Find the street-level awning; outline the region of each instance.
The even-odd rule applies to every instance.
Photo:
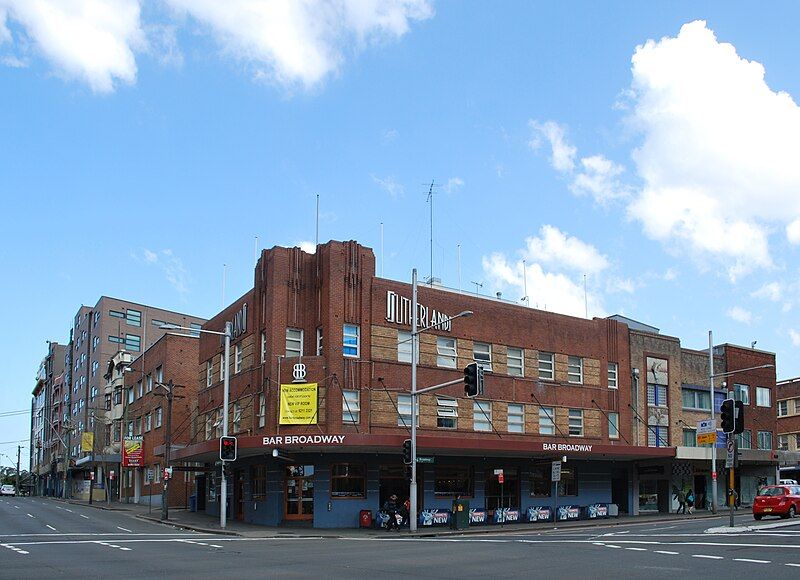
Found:
[[[76,460],[75,465],[78,467],[87,467],[93,464],[112,463],[121,463],[121,458],[120,454],[95,454],[93,463],[91,454]]]
[[[462,456],[522,457],[540,458],[562,456],[594,460],[635,460],[671,458],[675,456],[675,447],[645,447],[620,444],[595,443],[591,440],[578,440],[567,438],[553,438],[549,439],[506,435],[502,437],[473,439],[457,435],[433,435],[426,434],[417,436],[417,452],[421,455]],[[273,449],[298,453],[320,452],[335,453],[392,453],[400,454],[403,442],[409,436],[402,434],[368,434],[350,433],[344,434],[299,433],[275,435],[238,437],[238,457],[272,456]],[[173,450],[172,461],[184,461],[210,462],[217,460],[219,455],[219,439],[215,439]]]

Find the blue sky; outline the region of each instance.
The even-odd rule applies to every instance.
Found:
[[[443,2],[259,2],[196,0],[0,0],[0,185],[5,217],[0,236],[0,264],[5,274],[0,296],[7,329],[0,339],[6,370],[0,379],[1,411],[26,410],[46,340],[67,341],[71,317],[81,303],[92,304],[104,294],[210,317],[220,308],[223,264],[227,264],[227,300],[251,288],[255,235],[261,247],[314,243],[316,194],[320,196],[320,239],[354,239],[373,247],[386,277],[409,281],[412,267],[430,275],[428,185],[434,179],[434,273],[447,286],[458,287],[458,252],[461,248],[461,287],[520,300],[526,281],[531,306],[583,316],[585,274],[590,316],[622,313],[654,325],[694,348],[704,348],[711,328],[716,341],[756,345],[778,354],[778,378],[800,376],[800,140],[797,17],[797,3],[749,3]],[[17,440],[28,439],[28,418],[3,418],[0,452],[13,456]],[[384,264],[380,263],[381,222],[384,226]]]

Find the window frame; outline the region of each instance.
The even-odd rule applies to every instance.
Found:
[[[316,328],[316,349],[315,347],[316,356],[323,356],[324,340],[324,336],[323,329],[321,326]]]
[[[475,494],[475,483],[474,466],[465,466],[445,465],[435,464],[433,480],[434,484],[434,498],[446,498],[458,496],[462,498],[473,498]],[[446,481],[460,481],[466,484],[460,489],[456,489],[456,485],[440,485]]]
[[[572,355],[568,355],[567,376],[567,382],[570,384],[577,384],[581,385],[584,384],[584,370],[583,357]],[[573,377],[577,375],[578,380],[573,380]],[[576,366],[578,370],[577,373],[573,370]]]
[[[330,498],[333,500],[342,500],[365,499],[367,491],[367,468],[365,463],[359,462],[337,462],[330,465]],[[335,484],[341,481],[360,482],[360,491],[355,492],[348,490],[336,492],[335,488]],[[346,466],[347,473],[343,475],[336,475],[336,468]],[[355,467],[361,468],[361,474],[350,475],[349,470]]]
[[[243,350],[240,344],[237,343],[234,347],[234,374],[237,374],[241,372],[243,359]]]
[[[773,446],[773,435],[771,431],[757,431],[757,445],[759,450],[772,450]],[[762,445],[762,438],[768,439],[768,446]]]
[[[154,429],[162,427],[163,423],[163,408],[159,405],[155,410]]]
[[[359,358],[360,354],[360,326],[352,323],[343,323],[342,355],[347,358]]]
[[[749,388],[749,384],[744,384],[734,383],[734,401],[741,401],[745,405],[750,405]]]
[[[522,403],[508,403],[507,408],[507,431],[510,433],[525,434],[525,405]],[[515,421],[512,423],[511,419],[513,417],[519,417],[519,422]],[[513,429],[511,427],[512,425],[519,426],[519,430]],[[512,411],[512,407],[518,408],[520,412]]]
[[[697,430],[694,428],[688,428],[684,427],[682,430],[682,446],[687,447],[698,447],[697,438]],[[687,444],[687,436],[691,436],[692,440],[692,445]]]
[[[264,428],[266,425],[266,394],[262,392],[263,393],[259,393],[259,408],[257,416],[257,422],[258,428]]]
[[[613,439],[616,440],[620,439],[619,420],[619,412],[608,412],[608,423],[609,439]],[[611,419],[613,416],[615,419],[613,422]],[[612,427],[614,432],[612,434]]]
[[[524,352],[525,352],[523,348],[513,347],[507,347],[507,374],[511,376],[520,377],[524,377],[525,371]],[[512,356],[512,351],[519,352],[518,357],[516,354]],[[511,364],[513,360],[516,364]],[[513,368],[514,372],[511,372]]]
[[[413,337],[411,331],[397,330],[397,361],[404,363],[413,363]]]
[[[492,344],[478,341],[473,341],[472,357],[474,362],[482,366],[485,371],[492,371]],[[477,350],[485,348],[485,352]]]
[[[263,464],[261,465],[253,465],[251,468],[251,501],[262,501],[266,499],[267,495],[267,466]]]
[[[402,393],[398,393],[397,400],[397,406],[398,416],[397,425],[401,427],[410,428],[411,426],[411,416],[413,403],[413,399],[410,394]],[[417,405],[416,412],[417,418],[419,418],[419,405]],[[407,407],[409,411],[406,415],[402,411],[406,409]],[[408,421],[404,420],[407,416]]]
[[[285,336],[286,340],[285,347],[285,358],[303,357],[303,353],[304,331],[301,329],[287,326]],[[293,345],[297,344],[298,348],[290,349],[290,340]],[[290,333],[297,333],[297,336],[290,337]]]
[[[771,408],[771,389],[764,387],[760,386],[756,386],[756,406],[764,408]],[[762,394],[766,394],[766,398],[767,400],[766,404],[762,404]]]
[[[437,413],[437,429],[454,430],[458,430],[458,399],[451,397],[436,395]],[[452,425],[447,425],[447,422],[452,421]]]
[[[264,364],[266,361],[267,347],[267,343],[266,332],[262,331],[260,334],[260,364]]]
[[[537,356],[537,364],[539,379],[552,381],[555,380],[555,354],[552,352],[538,351]],[[543,365],[549,365],[549,368],[543,368]],[[543,375],[549,373],[548,377]]]
[[[493,432],[492,415],[492,400],[483,400],[473,399],[473,431],[478,432]],[[479,424],[483,426],[485,425],[485,428],[478,428]]]
[[[342,389],[342,424],[356,425],[360,424],[360,391],[351,389]],[[356,400],[352,400],[353,394],[355,399]]]
[[[457,339],[454,337],[436,336],[437,360],[437,367],[454,369],[457,368],[457,359],[458,355],[457,350]],[[453,345],[446,344],[450,342]]]
[[[619,366],[617,362],[608,362],[607,369],[607,380],[609,389],[618,389],[619,385]]]
[[[539,415],[538,430],[539,435],[554,436],[556,433],[556,420],[555,407],[545,406],[539,406],[538,415]],[[551,430],[551,432],[544,432],[543,429]]]
[[[208,388],[213,385],[213,361],[208,359],[206,369],[206,387]]]
[[[568,411],[568,435],[571,437],[584,437],[585,433],[584,416],[584,409],[569,408]],[[573,420],[580,422],[578,423],[573,424]],[[577,432],[573,433],[574,428]]]

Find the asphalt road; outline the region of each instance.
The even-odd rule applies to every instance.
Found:
[[[800,578],[800,520],[791,521],[789,527],[760,528],[756,531],[731,534],[708,534],[705,529],[726,524],[726,518],[573,529],[536,528],[531,531],[414,539],[390,531],[378,538],[358,535],[342,538],[244,538],[188,532],[137,519],[126,512],[100,510],[42,498],[1,498],[0,503],[0,578],[78,577],[83,578],[227,578],[231,577],[286,578],[381,578],[592,577],[674,579],[682,573],[709,578],[730,578],[745,575],[768,578]],[[742,513],[736,520],[743,524],[754,524],[750,516]],[[759,523],[768,527],[773,520]]]

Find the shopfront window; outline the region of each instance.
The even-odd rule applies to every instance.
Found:
[[[459,495],[463,497],[472,497],[474,494],[474,471],[472,467],[451,467],[437,466],[435,470],[434,495],[438,496],[452,496]]]
[[[484,494],[485,500],[485,509],[492,510],[499,508],[505,508],[520,507],[519,497],[519,483],[518,470],[515,468],[502,468],[504,477],[504,481],[501,485],[498,475],[494,474],[495,466],[485,470]]]
[[[366,495],[366,469],[364,464],[358,463],[338,463],[331,466],[331,498],[364,498]]]
[[[266,498],[267,486],[267,475],[266,466],[261,465],[252,467],[251,478],[252,478],[251,487],[252,500],[262,500]]]
[[[530,480],[530,496],[538,498],[546,498],[551,496],[552,491],[551,472],[552,466],[550,462],[534,464],[531,469]]]
[[[563,465],[561,472],[561,480],[558,485],[559,496],[563,497],[570,496],[578,496],[578,484],[575,467]]]

